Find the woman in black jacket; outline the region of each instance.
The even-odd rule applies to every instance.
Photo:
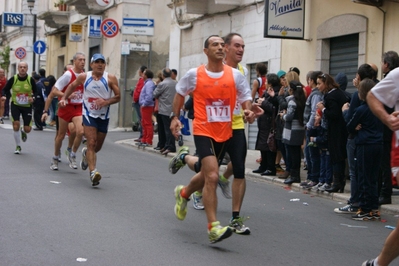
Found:
[[[327,121],[328,147],[330,154],[333,170],[333,185],[330,189],[326,189],[327,192],[338,192],[342,193],[344,191],[345,183],[345,160],[347,155],[346,150],[347,131],[346,126],[342,113],[342,106],[347,102],[347,98],[342,90],[340,90],[338,85],[331,76],[327,74],[323,74],[318,77],[317,82],[318,89],[324,94],[324,102],[319,102],[316,107],[321,110]]]
[[[278,104],[277,95],[281,87],[279,77],[275,74],[267,74],[267,88],[261,97],[257,101],[260,105],[260,107],[264,110],[264,114],[260,116],[257,120],[258,124],[258,132],[256,144],[255,149],[260,151],[262,159],[259,169],[253,170],[253,173],[260,173],[261,175],[265,175],[272,176],[276,175],[275,161],[276,157],[276,149],[270,149],[267,143],[268,137],[271,130],[275,130],[275,120],[278,108]]]

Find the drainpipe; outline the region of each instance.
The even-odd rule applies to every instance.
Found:
[[[385,45],[385,32],[386,16],[386,11],[385,11],[379,7],[377,7],[383,14],[383,24],[382,35],[383,33],[382,40],[382,53],[384,53]]]

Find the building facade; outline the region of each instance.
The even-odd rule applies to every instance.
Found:
[[[39,4],[38,18],[43,20],[46,28],[47,46],[47,72],[59,77],[63,73],[63,69],[66,64],[71,63],[73,56],[76,52],[84,52],[86,56],[86,70],[90,70],[89,62],[91,57],[94,53],[101,53],[105,56],[107,63],[106,71],[116,75],[119,80],[119,84],[121,91],[121,100],[119,104],[111,106],[110,128],[117,127],[130,127],[132,123],[132,102],[130,94],[138,79],[137,71],[141,65],[145,65],[156,73],[163,68],[168,65],[169,51],[170,11],[167,5],[168,1],[164,0],[156,1],[152,0],[67,0],[63,1],[57,0],[36,0]],[[135,26],[124,26],[127,19],[135,20],[141,31],[134,33]],[[151,21],[152,25],[146,24],[139,25],[144,21]],[[101,31],[101,25],[103,21],[107,23]],[[61,1],[66,6],[60,8]]]
[[[268,73],[275,73],[282,69],[286,71],[291,67],[297,67],[301,70],[300,79],[306,85],[306,75],[309,71],[318,70],[335,75],[339,72],[346,73],[349,81],[348,90],[355,90],[351,82],[355,75],[358,66],[364,63],[373,63],[380,67],[382,53],[390,50],[399,51],[398,42],[399,36],[395,33],[399,20],[399,0],[337,0],[333,1],[323,0],[294,0],[267,1],[270,3],[284,3],[303,2],[305,7],[304,30],[304,40],[299,40],[272,38],[264,38],[266,0],[206,0],[202,1],[188,0],[175,0],[169,5],[172,10],[173,17],[171,31],[170,62],[179,66],[181,76],[190,68],[203,64],[206,59],[202,50],[204,41],[210,34],[217,34],[223,36],[230,32],[236,32],[242,35],[245,42],[245,51],[242,64],[249,68],[248,83],[256,79],[255,66],[257,62],[265,62],[268,67]],[[248,135],[249,148],[253,150],[256,139],[257,128],[255,124],[248,126]],[[380,79],[383,74],[379,73]]]

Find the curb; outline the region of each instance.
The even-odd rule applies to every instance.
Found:
[[[260,176],[262,175],[252,173],[252,169],[246,167],[245,172],[246,176],[254,179],[258,179],[277,185],[281,187],[290,187],[294,191],[301,192],[304,194],[308,194],[312,196],[315,196],[342,202],[347,202],[350,197],[350,191],[346,190],[345,193],[333,193],[314,191],[301,188],[298,183],[294,183],[290,186],[283,183],[285,181],[282,179],[280,179],[276,176]],[[399,215],[399,205],[395,204],[390,204],[386,205],[380,205],[380,211],[384,213],[384,214],[388,214]],[[133,147],[137,147],[132,140],[122,140],[116,142],[116,143]],[[154,150],[153,147],[149,147],[141,151],[144,151],[161,155],[159,151]],[[172,157],[176,155],[176,152],[171,152],[167,154],[167,157]],[[224,166],[220,169],[224,169]]]

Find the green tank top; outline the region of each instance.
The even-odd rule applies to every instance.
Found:
[[[12,87],[12,101],[15,105],[25,107],[30,107],[32,103],[29,103],[29,97],[32,97],[32,87],[30,82],[31,78],[28,74],[26,81],[20,81],[18,78],[18,74],[14,75],[14,83]]]

